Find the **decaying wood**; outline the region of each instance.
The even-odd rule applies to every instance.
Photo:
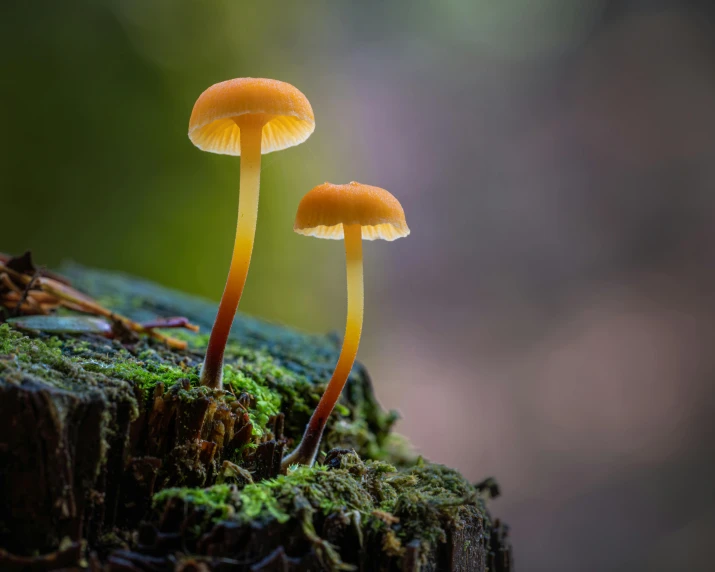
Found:
[[[417,539],[401,548],[401,558],[384,554],[385,537],[360,530],[346,510],[314,518],[312,537],[300,521],[300,510],[288,522],[264,521],[240,523],[229,520],[206,526],[205,514],[178,499],[170,501],[158,514],[152,507],[153,494],[171,486],[204,487],[220,482],[234,482],[239,486],[277,476],[290,436],[284,435],[288,410],[270,419],[259,442],[246,449],[254,434],[249,412],[254,405],[248,393],[227,401],[220,392],[199,392],[184,380],[167,387],[159,383],[148,396],[141,387],[108,379],[86,380],[84,371],[65,370],[66,385],[44,383],[38,372],[11,373],[18,355],[0,355],[0,397],[0,570],[90,569],[112,571],[315,571],[328,569],[325,549],[333,546],[343,560],[361,570],[512,572],[513,566],[507,533],[502,525],[479,516],[449,525],[446,541],[426,554]],[[213,317],[211,305],[179,297],[153,287],[142,286],[126,296],[142,294],[141,314],[131,318],[148,320],[183,314],[207,330]],[[85,337],[87,351],[102,354],[115,351],[119,343],[96,336]],[[364,387],[348,386],[348,398],[373,400],[367,375],[359,378]],[[324,459],[329,470],[337,469],[344,451],[335,450]],[[196,368],[201,356],[187,353],[180,358]],[[276,352],[291,346],[293,337],[287,336],[276,343]],[[401,525],[391,514],[376,515],[393,527]],[[245,340],[252,335],[250,328],[241,324],[236,328]],[[376,405],[370,400],[364,409],[366,416],[376,415]],[[290,361],[298,368],[306,368],[298,354],[291,354]],[[115,280],[121,291],[132,284]],[[201,522],[200,538],[192,536]],[[101,295],[102,281],[92,295]]]

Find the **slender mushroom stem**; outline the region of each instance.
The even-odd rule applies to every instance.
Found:
[[[336,404],[353,366],[357,353],[363,325],[364,299],[362,243],[361,227],[358,223],[353,225],[344,225],[344,238],[346,255],[348,308],[345,335],[341,352],[336,367],[327,387],[310,419],[301,442],[292,453],[285,457],[281,464],[284,470],[293,464],[305,464],[311,467],[316,457],[327,420]]]
[[[262,129],[266,121],[265,117],[236,117],[240,130],[241,166],[240,171],[240,189],[236,235],[228,277],[208,344],[206,354],[201,373],[201,384],[213,388],[222,388],[223,360],[225,348],[233,321],[244,287],[250,263],[256,228],[260,182]]]

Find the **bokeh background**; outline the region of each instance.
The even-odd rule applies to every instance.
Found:
[[[65,259],[128,272],[213,299],[220,297],[228,264],[236,214],[239,159],[199,152],[185,136],[194,99],[211,83],[238,76],[275,77],[295,84],[311,99],[317,118],[317,132],[302,146],[264,157],[257,243],[242,310],[313,332],[344,328],[344,256],[339,244],[294,235],[291,222],[300,197],[317,183],[357,180],[386,187],[402,201],[413,233],[408,239],[366,245],[366,330],[359,357],[371,370],[381,402],[403,414],[399,427],[428,458],[458,467],[473,481],[494,474],[504,490],[492,511],[510,523],[519,571],[711,571],[715,524],[714,381],[715,377],[715,10],[709,1],[469,0],[244,2],[183,0],[2,0],[0,10],[0,250],[15,253],[31,248],[39,262],[55,266]]]

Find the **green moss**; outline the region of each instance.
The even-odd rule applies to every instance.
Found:
[[[91,337],[93,344],[84,339],[67,336],[47,336],[33,337],[14,330],[7,324],[1,324],[0,329],[0,355],[14,356],[14,364],[19,373],[27,373],[59,387],[77,389],[113,380],[125,381],[142,388],[151,388],[160,382],[170,385],[183,378],[196,378],[195,369],[184,364],[170,364],[159,360],[147,361],[138,359],[120,345],[101,338]]]
[[[58,348],[56,343],[44,344],[36,344],[31,340],[19,332],[14,330],[7,324],[0,324],[0,355],[4,355],[8,356],[13,355],[22,361],[27,362],[31,361],[34,356],[44,358],[53,363],[62,356]]]
[[[82,367],[89,372],[98,373],[130,382],[148,392],[154,389],[161,382],[168,388],[183,379],[188,379],[192,385],[197,385],[199,377],[196,366],[173,365],[145,359],[137,359],[127,352],[122,351],[111,360],[94,360],[82,362]]]
[[[445,542],[448,525],[464,518],[477,507],[484,514],[484,505],[476,490],[456,471],[440,465],[424,464],[410,470],[406,476],[414,480],[414,485],[402,487],[399,496],[385,510],[399,516],[402,526],[401,536],[417,538],[428,545],[433,545],[439,542]]]
[[[262,433],[261,428],[267,425],[270,417],[277,415],[281,410],[281,396],[274,390],[264,384],[258,382],[244,371],[233,366],[226,366],[224,369],[224,383],[229,384],[236,394],[246,393],[252,396],[255,401],[255,406],[249,409],[249,415],[254,426],[254,431],[260,435]]]
[[[61,340],[55,337],[49,337],[45,340],[29,337],[13,329],[8,324],[0,324],[0,382],[14,381],[19,382],[23,375],[29,375],[42,380],[60,389],[69,390],[85,390],[89,389],[106,380],[102,377],[96,379],[86,373],[77,363],[63,354]]]
[[[287,522],[290,518],[289,514],[281,509],[277,500],[270,488],[254,484],[249,484],[241,492],[239,496],[241,510],[239,514],[239,519],[243,522],[249,522],[262,517],[266,517],[274,519],[282,523]]]
[[[206,489],[194,488],[187,488],[183,489],[175,488],[165,489],[154,496],[154,505],[158,506],[162,505],[171,498],[177,498],[194,507],[205,511],[208,517],[218,520],[223,520],[234,514],[234,505],[238,500],[236,488],[229,485],[220,484]]]
[[[393,555],[401,555],[405,544],[417,538],[428,552],[431,547],[446,541],[447,529],[461,519],[473,517],[486,518],[483,502],[472,485],[455,471],[444,466],[426,463],[421,459],[413,466],[399,470],[393,465],[378,461],[362,461],[354,452],[341,457],[339,467],[333,468],[318,465],[312,468],[301,466],[278,478],[247,485],[242,489],[221,484],[198,493],[195,489],[172,489],[155,496],[155,508],[160,509],[172,498],[178,498],[211,514],[213,523],[228,519],[243,523],[275,520],[283,524],[292,518],[302,521],[307,506],[311,524],[315,516],[356,511],[360,516],[359,522],[365,533],[380,534]]]

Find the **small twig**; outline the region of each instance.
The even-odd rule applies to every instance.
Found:
[[[0,281],[9,291],[2,296],[3,301],[8,309],[13,310],[12,315],[17,315],[22,311],[27,309],[28,307],[34,311],[43,314],[47,313],[40,302],[33,296],[28,297],[29,288],[22,289],[17,286],[6,272],[0,273]]]
[[[157,318],[153,320],[141,323],[141,326],[148,330],[158,328],[184,328],[194,332],[199,332],[199,326],[193,324],[185,317],[169,317],[167,318]]]
[[[22,294],[22,289],[18,288],[5,271],[0,276],[0,281],[10,290],[18,294]]]
[[[15,315],[19,315],[21,308],[28,299],[28,296],[34,284],[41,274],[41,270],[37,269],[31,278],[29,282],[26,284],[21,296],[20,300],[16,306],[14,311]],[[31,305],[39,305],[32,301]]]

